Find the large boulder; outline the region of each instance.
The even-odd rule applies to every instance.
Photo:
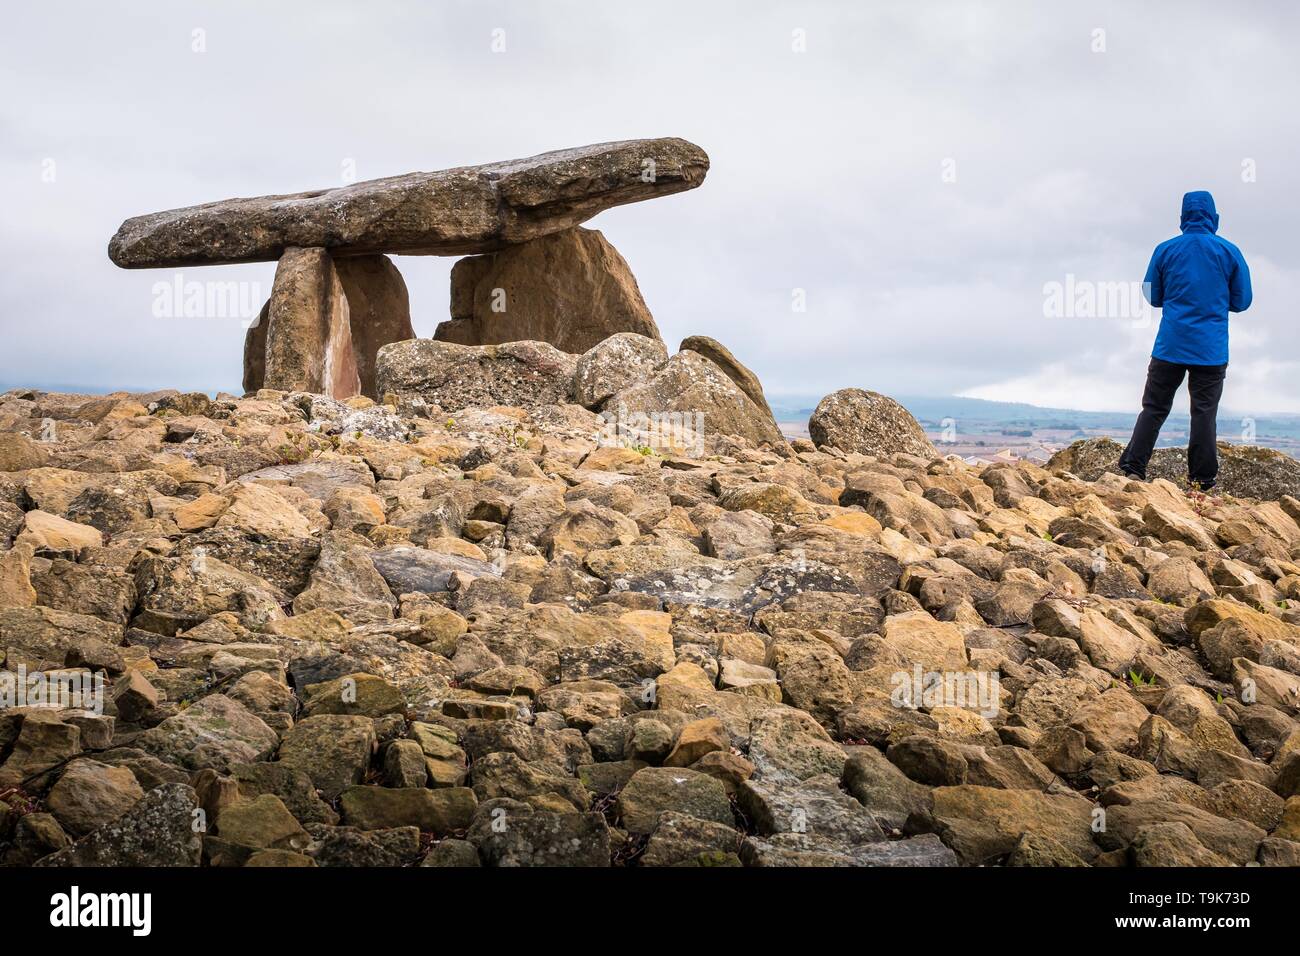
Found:
[[[585,407],[598,410],[604,406],[613,395],[630,384],[648,379],[668,361],[668,353],[662,341],[632,332],[621,332],[612,335],[585,351],[578,359],[575,373],[574,400]]]
[[[277,734],[258,717],[237,701],[222,694],[210,694],[135,738],[134,746],[162,759],[194,771],[209,767],[225,773],[236,765],[266,758],[274,751],[279,740]]]
[[[97,828],[73,844],[40,860],[37,865],[65,867],[161,867],[198,866],[202,852],[201,832],[194,825],[194,811],[199,804],[195,791],[185,784],[169,783],[152,790],[116,819]]]
[[[1012,852],[1023,834],[1029,832],[1052,838],[1086,862],[1098,854],[1092,839],[1092,808],[1087,800],[1072,793],[1047,793],[1030,790],[1007,790],[971,785],[937,787],[932,793],[932,808],[929,814],[935,829],[946,844],[968,865],[982,865]]]
[[[0,472],[14,472],[43,467],[49,463],[49,453],[45,448],[25,435],[11,432],[0,434]]]
[[[70,762],[47,796],[47,806],[67,831],[75,836],[82,836],[116,819],[129,810],[145,795],[134,774],[128,768],[110,766],[91,759],[78,759]]]
[[[102,533],[90,525],[72,521],[41,510],[33,510],[26,513],[21,530],[15,543],[28,544],[37,552],[48,552],[73,555],[82,549],[101,546],[103,539]]]
[[[323,247],[340,256],[373,253],[460,255],[489,252],[575,226],[607,208],[691,189],[702,183],[710,162],[701,148],[679,138],[622,141],[555,151],[523,159],[431,172],[420,172],[297,194],[226,200],[132,218],[123,223],[109,244],[109,258],[124,269],[275,260],[291,247]]]
[[[820,401],[809,420],[809,433],[812,441],[819,446],[833,446],[849,453],[857,453],[884,458],[897,453],[904,453],[923,458],[935,458],[938,453],[913,416],[894,400],[874,392],[856,388],[847,388],[830,394]]]
[[[302,615],[319,608],[335,612],[346,620],[358,625],[382,622],[393,618],[396,602],[384,579],[371,563],[369,541],[353,533],[335,530],[324,537],[318,561],[311,573],[309,586],[294,598],[293,608],[296,615]]]
[[[606,402],[604,414],[624,439],[658,448],[702,446],[704,451],[712,451],[729,435],[760,445],[766,443],[775,447],[784,447],[786,442],[771,414],[756,404],[718,365],[696,352],[685,350],[674,355],[648,379],[621,390]]]
[[[1086,481],[1095,481],[1108,471],[1119,475],[1118,461],[1125,447],[1107,436],[1076,441],[1053,455],[1045,466],[1048,471],[1067,471]]]
[[[680,351],[692,351],[701,355],[714,363],[760,408],[771,418],[775,417],[765,397],[761,383],[756,374],[743,364],[721,343],[709,336],[693,335],[684,339],[679,346]]]
[[[302,719],[286,734],[279,751],[279,763],[289,769],[304,772],[327,800],[334,800],[348,787],[361,781],[377,746],[377,739],[374,722],[370,717],[341,714],[319,714]]]
[[[121,643],[122,626],[87,615],[37,605],[0,608],[0,647],[6,655],[6,667],[11,670],[23,663],[31,671],[63,666],[71,654],[85,661],[95,661],[116,671],[123,669],[124,661],[116,645]]]
[[[658,340],[659,332],[626,262],[599,231],[575,227],[485,255],[458,261],[451,272],[451,319],[438,325],[434,339],[466,345],[482,345],[531,340],[548,342],[565,352],[582,353],[617,332],[631,332]]]
[[[619,793],[617,807],[625,828],[629,833],[648,834],[655,830],[662,814],[669,811],[730,826],[734,824],[734,817],[724,786],[715,778],[691,769],[645,767],[635,772]]]
[[[403,403],[435,405],[444,411],[500,405],[531,407],[569,402],[577,359],[545,342],[525,341],[498,345],[468,346],[426,339],[418,339],[386,345],[378,351],[377,386],[381,395],[393,394]]]
[[[1300,461],[1281,451],[1254,445],[1235,445],[1221,441],[1217,444],[1220,467],[1215,490],[1234,496],[1266,500],[1279,500],[1286,495],[1300,496]],[[1086,481],[1095,481],[1107,472],[1120,474],[1119,461],[1124,446],[1110,438],[1101,437],[1076,441],[1055,454],[1046,464],[1049,471],[1067,471]],[[1183,447],[1157,448],[1152,454],[1147,470],[1147,479],[1164,478],[1179,484],[1185,484],[1188,476],[1187,450]]]

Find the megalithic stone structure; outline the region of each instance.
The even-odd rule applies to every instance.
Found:
[[[597,232],[572,229],[606,208],[692,189],[702,182],[710,165],[704,150],[682,139],[666,138],[615,142],[549,152],[531,158],[379,179],[323,191],[222,201],[127,219],[109,243],[109,257],[122,268],[159,268],[279,260],[272,295],[246,339],[244,388],[302,389],[342,398],[358,394],[375,396],[375,356],[382,345],[414,337],[405,285],[388,255],[492,255],[457,270],[452,300],[470,303],[445,329],[446,336],[469,345],[537,337],[578,353],[612,332],[632,331],[658,338],[658,331],[621,256]],[[570,234],[529,253],[528,244],[568,230]],[[515,314],[494,305],[517,290]],[[489,287],[473,279],[498,279],[505,285]]]

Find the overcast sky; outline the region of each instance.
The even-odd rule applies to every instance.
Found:
[[[10,5],[0,43],[0,383],[239,390],[243,330],[238,318],[155,318],[155,282],[174,280],[177,270],[121,271],[107,260],[106,243],[124,217],[211,200],[339,185],[351,168],[359,179],[506,159],[592,142],[675,134],[705,147],[713,167],[699,190],[605,212],[592,221],[626,257],[670,347],[691,333],[717,337],[758,373],[770,393],[823,393],[850,385],[901,395],[965,395],[1088,409],[1135,408],[1155,326],[1130,317],[1045,316],[1045,287],[1074,275],[1076,284],[1140,281],[1153,246],[1177,233],[1180,194],[1203,187],[1217,196],[1223,234],[1242,248],[1255,278],[1255,306],[1234,322],[1225,407],[1249,414],[1300,410],[1296,204],[1300,191],[1295,4],[1281,3],[828,2],[535,0],[511,2],[47,2]],[[398,258],[411,293],[414,325],[423,337],[447,316],[449,258]],[[181,269],[182,280],[240,280],[269,295],[274,264]]]

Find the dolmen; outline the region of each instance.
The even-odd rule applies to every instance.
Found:
[[[452,268],[451,317],[439,326],[433,339],[461,346],[487,346],[523,341],[544,341],[564,353],[582,354],[613,334],[627,332],[659,341],[659,332],[627,264],[599,232],[580,225],[604,209],[693,189],[702,183],[710,163],[702,148],[679,138],[660,138],[597,144],[485,165],[415,173],[303,193],[226,200],[127,219],[108,244],[111,261],[123,268],[164,268],[278,261],[271,296],[245,337],[243,386],[248,393],[264,388],[319,393],[341,400],[358,394],[378,399],[377,354],[384,345],[414,339],[406,285],[389,255],[466,256]]]

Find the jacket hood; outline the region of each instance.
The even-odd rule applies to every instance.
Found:
[[[1182,232],[1203,232],[1216,233],[1219,223],[1219,218],[1212,195],[1207,191],[1190,191],[1183,196],[1180,226]]]

